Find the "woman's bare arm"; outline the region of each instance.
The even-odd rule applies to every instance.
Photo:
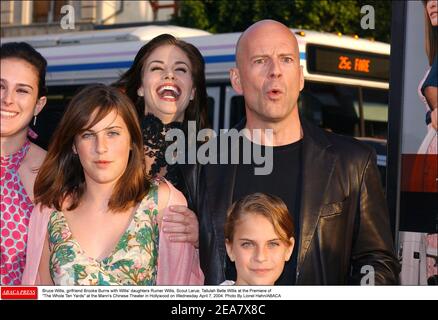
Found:
[[[50,258],[50,253],[48,240],[48,236],[47,234],[45,241],[42,254],[38,271],[39,277],[39,281],[38,285],[54,285],[54,283],[51,277],[50,272],[50,263],[49,265]]]

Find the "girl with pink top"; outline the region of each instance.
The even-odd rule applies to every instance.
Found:
[[[46,60],[36,50],[26,43],[7,43],[1,45],[1,66],[0,70],[1,78],[1,123],[0,127],[1,145],[0,210],[1,217],[0,222],[1,237],[0,252],[0,285],[20,285],[26,259],[26,248],[29,220],[33,207],[33,187],[37,171],[45,156],[45,151],[28,140],[29,124],[33,118],[34,124],[38,114],[46,104],[45,87]]]

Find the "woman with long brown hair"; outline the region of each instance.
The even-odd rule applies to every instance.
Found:
[[[194,246],[188,243],[172,243],[161,234],[167,222],[162,219],[169,205],[187,205],[184,196],[165,180],[148,179],[145,171],[142,136],[134,109],[129,99],[117,89],[101,85],[95,85],[81,90],[71,101],[57,129],[35,183],[35,201],[37,208],[32,216],[29,234],[28,261],[23,278],[23,284],[90,285],[150,285],[161,284],[174,285],[203,284],[203,277],[199,267],[199,259]]]
[[[181,186],[181,177],[176,167],[167,165],[164,156],[165,148],[171,143],[165,141],[164,136],[169,129],[176,128],[187,130],[188,121],[195,121],[198,130],[208,127],[207,110],[207,96],[205,82],[205,65],[202,55],[196,47],[191,44],[167,34],[163,34],[156,37],[143,46],[138,52],[130,69],[126,71],[115,85],[123,90],[134,104],[141,123],[144,137],[147,170],[151,176],[164,176],[176,186]]]
[[[183,177],[194,177],[195,167],[189,167],[178,164],[171,165],[166,162],[165,155],[166,149],[172,142],[166,141],[165,136],[168,131],[174,129],[182,129],[188,137],[188,125],[189,121],[195,122],[197,131],[208,127],[207,110],[207,95],[205,81],[205,65],[203,57],[196,47],[169,34],[162,34],[151,40],[139,50],[132,65],[121,77],[115,86],[123,90],[135,105],[143,133],[144,148],[147,171],[150,176],[157,177],[164,177],[168,180],[187,197],[190,196],[186,189],[187,183]],[[168,216],[170,220],[186,225],[183,231],[181,226],[169,227],[169,232],[181,232],[171,235],[174,241],[189,241],[198,245],[198,222],[194,213],[188,207],[174,206],[170,208],[174,214]],[[196,146],[189,145],[187,147],[196,148]],[[190,205],[191,198],[187,198]]]

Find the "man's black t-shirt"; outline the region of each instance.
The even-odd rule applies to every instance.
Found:
[[[238,200],[247,195],[258,192],[266,193],[277,196],[285,202],[294,221],[295,227],[295,245],[291,259],[286,263],[282,274],[276,283],[282,285],[295,284],[295,277],[297,261],[297,257],[299,233],[299,218],[301,193],[302,169],[301,160],[302,144],[302,140],[288,145],[273,147],[273,166],[272,172],[268,175],[254,175],[254,168],[258,165],[252,164],[240,164],[237,168],[236,179],[233,196],[233,202]],[[234,263],[227,258],[226,279],[232,280],[236,280],[236,273]]]

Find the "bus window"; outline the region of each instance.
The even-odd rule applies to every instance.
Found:
[[[380,89],[362,88],[363,96],[364,111],[365,125],[365,136],[387,140],[388,107],[388,90]]]
[[[336,133],[353,136],[360,136],[359,123],[359,88],[332,84],[327,84],[307,82],[304,89],[301,94],[299,104],[301,114],[308,120],[321,127]],[[361,88],[362,91],[365,128],[364,132],[366,137],[385,139],[387,138],[388,100],[388,90],[381,89]]]
[[[229,128],[233,128],[235,126],[240,123],[241,120],[246,116],[244,99],[243,96],[238,95],[231,97],[230,118],[230,124]]]
[[[220,99],[220,87],[218,86],[209,86],[207,88],[208,102],[207,100],[208,111],[208,115],[210,128],[211,128],[217,132],[218,132],[219,128],[219,113],[220,109],[219,105]]]
[[[213,97],[208,96],[207,98],[207,102],[208,110],[207,109],[208,115],[208,119],[210,126],[214,126],[214,121],[215,101]]]
[[[299,99],[298,104],[300,115],[312,123],[317,126],[322,127],[322,113],[323,105],[315,96],[308,92],[303,90],[300,95]]]
[[[327,130],[340,134],[355,136],[359,135],[359,119],[354,107],[354,101],[357,101],[357,88],[337,85],[311,82],[307,82],[301,94],[300,105],[301,114],[314,123]]]

